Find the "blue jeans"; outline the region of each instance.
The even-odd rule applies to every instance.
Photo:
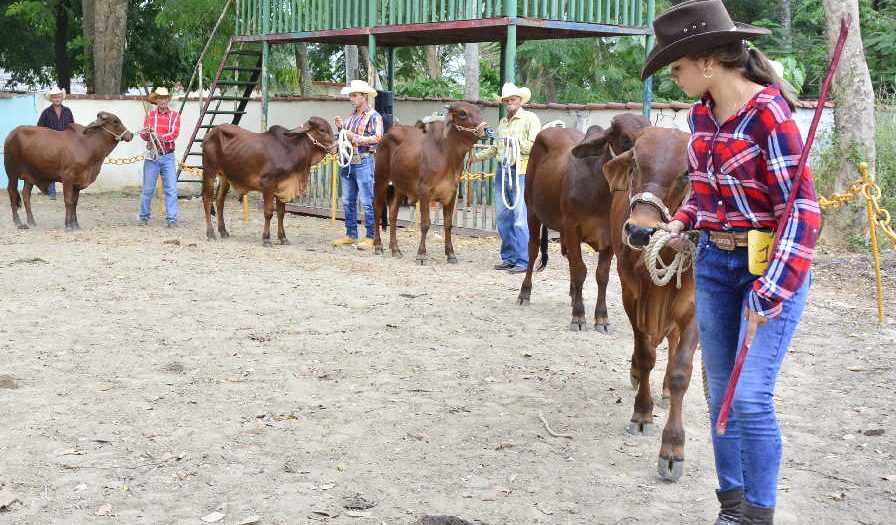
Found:
[[[346,236],[358,239],[357,203],[359,195],[363,209],[366,237],[371,240],[374,236],[373,185],[374,157],[370,155],[362,159],[361,164],[352,164],[340,170],[342,186],[341,195],[345,218]]]
[[[145,160],[143,170],[143,186],[141,198],[140,220],[149,220],[151,213],[151,203],[155,190],[157,178],[161,174],[165,196],[166,208],[166,222],[171,223],[177,222],[178,208],[176,178],[177,176],[175,158],[174,152],[159,156],[157,160]]]
[[[811,274],[797,292],[783,304],[782,313],[757,330],[742,370],[732,404],[726,433],[720,437],[714,431],[732,369],[743,338],[746,325],[744,318],[745,300],[757,276],[748,273],[746,247],[725,252],[709,241],[705,231],[700,237],[695,271],[696,287],[696,308],[700,346],[708,382],[710,415],[716,468],[720,491],[743,488],[745,501],[755,506],[770,508],[775,506],[777,482],[782,453],[781,432],[776,416],[773,396],[777,376],[806,302],[811,280]]]
[[[48,184],[48,188],[47,195],[51,197],[55,197],[57,196],[56,183],[52,181]]]
[[[495,180],[495,200],[497,229],[501,239],[501,257],[502,261],[518,267],[528,267],[528,249],[529,235],[526,205],[523,196],[525,184],[525,174],[516,175],[516,167],[511,167],[510,172],[517,182],[512,188],[504,188],[503,166],[499,164]],[[508,203],[513,206],[519,192],[519,201],[515,208],[511,210],[505,206],[501,191],[503,191]]]

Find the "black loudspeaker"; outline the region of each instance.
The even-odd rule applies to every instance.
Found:
[[[384,132],[387,132],[390,128],[394,121],[394,93],[390,91],[377,90],[377,96],[374,103],[374,108],[383,118]]]

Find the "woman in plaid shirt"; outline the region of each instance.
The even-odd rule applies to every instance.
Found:
[[[692,135],[687,153],[693,194],[668,225],[673,234],[690,229],[701,231],[695,270],[698,331],[708,380],[711,423],[714,428],[741,341],[746,341],[750,349],[733,402],[727,433],[712,436],[719,487],[717,496],[722,507],[715,524],[772,524],[782,447],[773,399],[775,381],[790,341],[802,313],[811,279],[810,266],[820,226],[820,213],[814,186],[807,169],[791,215],[782,217],[794,181],[802,175],[795,172],[804,144],[791,114],[794,102],[778,88],[782,81],[765,56],[746,41],[768,33],[765,29],[732,22],[721,0],[689,0],[671,8],[653,22],[658,44],[651,54],[642,74],[644,79],[663,66],[671,65],[671,77],[688,96],[700,98],[688,114]],[[771,231],[781,228],[781,241],[761,276],[749,273],[745,231],[753,229]],[[685,238],[682,234],[672,244],[682,248]]]

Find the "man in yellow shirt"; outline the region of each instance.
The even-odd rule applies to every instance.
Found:
[[[494,266],[498,270],[506,270],[510,273],[524,273],[528,265],[528,243],[529,237],[526,206],[523,197],[526,167],[530,151],[535,139],[541,128],[541,122],[535,114],[521,107],[531,99],[531,92],[528,88],[518,87],[512,83],[505,83],[500,96],[494,96],[507,110],[507,116],[500,120],[497,130],[498,142],[477,154],[475,159],[482,160],[497,157],[499,163],[495,181],[495,199],[497,228],[501,239],[501,263]]]

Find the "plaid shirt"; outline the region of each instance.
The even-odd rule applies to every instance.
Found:
[[[683,222],[688,228],[719,230],[772,229],[783,228],[777,251],[772,255],[765,273],[754,281],[748,300],[750,309],[766,317],[776,317],[781,311],[781,304],[801,287],[809,271],[821,223],[820,210],[813,181],[808,167],[791,215],[780,224],[803,147],[803,142],[788,106],[777,86],[770,84],[720,127],[712,111],[713,100],[708,94],[693,106],[689,114],[689,122],[692,133],[688,150],[689,173],[693,191],[688,201],[679,209],[674,218]]]
[[[355,154],[369,153],[374,154],[377,148],[377,144],[381,141],[384,133],[382,116],[376,111],[372,107],[368,106],[366,110],[359,114],[353,112],[348,118],[344,126],[349,131],[362,137],[360,140],[365,144],[353,144]]]
[[[175,147],[175,139],[179,136],[180,120],[180,116],[177,112],[169,108],[166,112],[162,113],[157,110],[150,111],[146,116],[144,122],[144,128],[148,127],[154,130],[160,141],[163,149],[163,153],[169,153],[174,151]],[[150,149],[149,134],[143,131],[140,135],[143,140],[147,141],[147,149]]]

